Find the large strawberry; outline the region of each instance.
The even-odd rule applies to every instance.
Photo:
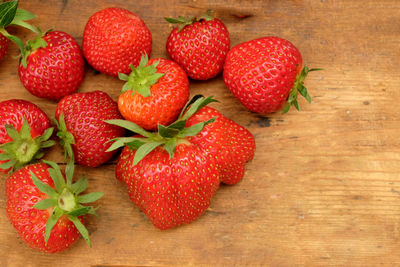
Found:
[[[50,121],[46,114],[36,105],[27,101],[14,99],[0,102],[0,172],[8,173],[11,170],[20,168],[22,166],[40,158],[44,155],[42,149],[53,145],[55,141],[47,140],[51,137],[53,130],[50,126]]]
[[[318,69],[308,69],[306,65],[302,71],[302,58],[300,53],[296,47],[287,40],[277,37],[264,37],[236,45],[230,50],[225,60],[223,76],[225,84],[240,102],[249,110],[255,112],[264,114],[274,112],[278,110],[285,104],[284,112],[288,111],[292,104],[299,110],[297,99],[298,92],[310,102],[311,99],[304,85],[304,80],[308,73]]]
[[[72,93],[78,89],[84,77],[84,61],[79,47],[75,39],[65,32],[57,31],[50,31],[43,35],[39,34],[37,38],[32,42],[28,42],[26,46],[24,55],[19,66],[19,76],[21,81],[27,90],[37,97],[45,98],[54,100],[58,100],[67,95]]]
[[[206,80],[215,77],[222,71],[225,58],[230,48],[230,42],[229,33],[223,22],[216,18],[211,18],[209,11],[207,14],[197,19],[194,17],[185,18],[180,16],[178,19],[169,18],[165,18],[169,23],[178,24],[171,32],[167,40],[166,48],[170,57],[182,67],[190,78],[198,80]]]
[[[142,54],[146,53],[150,56],[152,44],[152,35],[142,19],[138,16],[125,9],[119,8],[106,8],[92,15],[86,25],[83,35],[82,51],[89,64],[95,69],[103,73],[115,76],[119,73],[123,73],[127,74],[131,71],[129,65],[138,66]]]
[[[75,158],[77,163],[85,166],[94,167],[101,165],[111,158],[115,152],[106,152],[111,143],[109,141],[115,138],[123,136],[124,132],[123,128],[105,123],[104,120],[117,119],[122,118],[118,111],[117,104],[109,95],[101,91],[95,91],[87,93],[77,93],[64,97],[57,105],[55,116],[58,121],[57,124],[59,130],[58,135],[62,140],[67,156]]]
[[[249,161],[253,158],[255,150],[255,141],[254,137],[247,129],[222,115],[221,113],[214,109],[206,106],[201,109],[190,118],[185,125],[189,127],[203,121],[207,121],[213,118],[217,118],[214,122],[205,126],[203,130],[194,136],[188,137],[189,142],[195,144],[215,156],[219,171],[221,182],[228,184],[236,184],[243,178],[245,169],[245,163]]]
[[[203,214],[210,204],[211,198],[217,189],[222,175],[227,183],[235,183],[243,177],[238,177],[238,173],[243,174],[244,160],[250,160],[254,152],[254,141],[248,132],[224,117],[213,109],[204,109],[205,104],[215,101],[211,98],[198,98],[185,112],[180,114],[178,120],[168,126],[158,125],[158,133],[147,132],[134,123],[127,121],[107,121],[112,124],[119,125],[139,134],[140,136],[121,138],[117,139],[110,148],[110,150],[126,145],[121,154],[116,167],[116,178],[127,185],[131,200],[136,205],[147,215],[155,226],[161,229],[167,229],[182,224],[191,222]],[[229,138],[223,137],[229,133],[233,137]],[[236,141],[243,141],[240,148]],[[230,160],[237,160],[237,163],[229,163]],[[238,129],[239,133],[231,132]],[[233,175],[232,180],[227,175]],[[236,170],[227,170],[228,167]]]
[[[132,71],[129,76],[121,73],[119,79],[126,81],[118,100],[118,108],[124,118],[135,123],[144,128],[150,130],[156,130],[158,124],[167,125],[176,119],[189,97],[189,82],[186,74],[182,68],[174,62],[166,59],[152,59],[148,60],[147,55],[144,55],[139,65],[136,69],[131,65]]]
[[[98,200],[103,194],[98,192],[80,195],[81,192],[85,191],[88,184],[88,180],[83,178],[72,184],[74,167],[69,162],[66,168],[65,176],[61,171],[55,162],[47,162],[29,165],[18,170],[11,175],[6,182],[6,194],[7,198],[6,209],[9,220],[17,231],[21,238],[31,247],[47,253],[53,253],[63,251],[79,240],[80,233],[90,246],[89,234],[83,223],[82,215],[89,214],[96,214],[93,207],[81,205]]]

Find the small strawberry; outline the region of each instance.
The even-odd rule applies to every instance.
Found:
[[[101,165],[111,158],[115,152],[105,152],[111,144],[109,141],[115,138],[123,136],[124,129],[104,122],[104,120],[117,119],[122,118],[118,111],[117,104],[109,95],[101,91],[96,91],[87,93],[77,93],[64,97],[57,105],[55,116],[58,121],[57,124],[59,131],[57,135],[61,138],[67,156],[75,159],[77,163],[85,166],[94,167]]]
[[[129,74],[131,70],[129,66],[131,64],[137,66],[143,53],[150,55],[152,44],[152,35],[142,19],[136,15],[125,9],[119,8],[106,8],[92,15],[86,25],[83,35],[82,51],[89,64],[95,69],[103,73],[116,76],[120,73]]]
[[[44,161],[46,163],[39,163],[30,165],[18,170],[11,175],[6,182],[6,194],[7,198],[6,209],[7,214],[10,221],[20,236],[29,246],[42,252],[53,253],[62,251],[66,249],[76,242],[81,234],[90,246],[89,234],[83,223],[82,215],[89,214],[95,214],[95,210],[93,207],[82,205],[94,201],[102,197],[103,193],[97,192],[82,195],[78,195],[85,190],[88,184],[88,180],[83,178],[72,184],[74,168],[70,161],[67,165],[65,175],[61,171],[56,163]]]
[[[4,57],[8,49],[9,41],[10,40],[5,37],[0,32],[0,60]]]
[[[205,212],[210,204],[211,198],[218,188],[221,175],[229,183],[235,183],[243,177],[237,177],[243,173],[241,164],[252,158],[254,151],[254,141],[248,132],[212,109],[205,109],[205,105],[216,100],[210,99],[198,98],[185,112],[180,114],[178,120],[168,126],[158,125],[158,133],[147,132],[136,124],[128,121],[111,120],[107,122],[115,125],[119,125],[140,135],[126,138],[117,138],[108,150],[112,150],[126,145],[121,154],[116,167],[116,178],[127,185],[131,200],[136,205],[147,215],[155,226],[163,230],[193,221]],[[229,139],[224,136],[228,132],[232,135]],[[236,160],[239,162],[226,162],[230,160]],[[227,170],[227,168],[235,168],[235,170]],[[230,132],[237,129],[238,133]],[[231,179],[228,175],[234,175]],[[244,142],[239,145],[240,140]]]
[[[247,129],[222,115],[220,112],[210,107],[203,107],[187,121],[186,126],[189,127],[203,121],[207,121],[213,118],[217,118],[214,122],[205,126],[203,130],[196,135],[188,138],[189,142],[195,144],[215,156],[220,174],[221,183],[230,184],[236,184],[243,178],[245,169],[245,163],[249,161],[253,158],[255,150],[255,141],[254,137]]]
[[[53,145],[55,141],[47,140],[51,137],[53,130],[50,126],[50,121],[46,114],[36,105],[27,101],[14,99],[0,102],[0,172],[6,173],[13,169],[17,169],[37,159],[41,158],[44,154],[42,149]]]
[[[216,18],[212,18],[209,10],[206,15],[202,16],[198,20],[194,17],[185,18],[181,16],[177,19],[169,18],[165,18],[168,22],[180,25],[173,29],[168,38],[166,46],[167,51],[170,57],[182,67],[190,78],[198,80],[206,80],[215,77],[222,71],[225,58],[230,48],[230,42],[229,33],[223,22]]]
[[[264,37],[236,45],[230,50],[226,58],[225,62],[223,75],[225,84],[228,88],[235,96],[248,110],[263,114],[274,112],[280,109],[285,103],[284,112],[288,111],[292,104],[299,110],[297,99],[298,92],[310,102],[312,101],[304,85],[304,80],[308,73],[319,69],[308,69],[307,65],[301,71],[302,65],[302,58],[300,53],[296,47],[287,40],[277,37]]]
[[[139,65],[136,69],[131,65],[132,71],[129,76],[121,73],[119,79],[126,81],[118,100],[118,108],[124,118],[135,123],[148,130],[156,130],[158,124],[167,125],[176,119],[189,97],[189,82],[186,74],[182,68],[174,62],[166,59],[152,59],[148,60],[147,55],[144,55]]]
[[[74,38],[64,32],[58,31],[50,31],[43,35],[39,34],[37,38],[32,42],[28,41],[25,50],[24,55],[19,66],[19,76],[21,81],[27,90],[35,96],[54,100],[58,100],[67,95],[72,93],[78,89],[84,77],[84,61],[81,53],[80,48]]]

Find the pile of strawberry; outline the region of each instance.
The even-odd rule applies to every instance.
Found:
[[[210,97],[196,96],[189,101],[189,79],[208,80],[222,73],[227,87],[248,110],[263,114],[277,111],[283,107],[285,113],[293,104],[298,110],[297,93],[311,101],[303,82],[307,73],[316,69],[302,68],[302,58],[295,46],[288,41],[277,37],[265,37],[243,43],[230,48],[229,32],[223,22],[207,14],[199,18],[165,18],[168,22],[177,24],[168,37],[166,48],[171,60],[162,58],[149,58],[152,46],[152,35],[142,19],[129,11],[121,8],[107,8],[96,13],[89,18],[83,34],[82,51],[72,36],[60,31],[43,32],[26,22],[35,17],[30,12],[17,8],[18,0],[0,3],[0,60],[6,52],[9,40],[14,41],[22,51],[18,71],[22,84],[33,95],[58,102],[54,116],[53,126],[57,129],[57,137],[65,152],[66,167],[63,172],[55,162],[40,160],[46,149],[54,145],[55,141],[51,140],[54,129],[48,116],[36,105],[20,98],[0,102],[0,170],[11,174],[6,182],[7,210],[8,217],[22,239],[32,247],[50,253],[62,251],[77,241],[80,234],[90,245],[89,234],[84,225],[84,214],[95,214],[95,208],[86,204],[99,199],[104,193],[96,192],[82,195],[89,183],[85,177],[73,182],[74,164],[91,167],[103,165],[122,147],[116,167],[116,178],[127,185],[130,200],[146,214],[154,225],[162,230],[191,222],[203,214],[221,183],[234,185],[244,177],[246,163],[254,157],[255,139],[249,131],[207,105],[217,101]],[[76,93],[84,77],[84,59],[97,71],[117,77],[124,82],[118,101],[114,101],[106,92]],[[24,45],[18,37],[9,34],[5,28],[14,25],[29,28],[38,36]]]

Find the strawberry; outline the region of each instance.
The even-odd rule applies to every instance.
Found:
[[[9,41],[10,40],[3,36],[5,35],[0,34],[0,60],[4,57],[7,51],[9,42]]]
[[[178,120],[168,126],[158,125],[158,133],[152,133],[129,121],[111,120],[106,122],[118,125],[139,134],[140,136],[117,138],[109,149],[110,150],[125,146],[121,154],[116,167],[116,178],[127,185],[130,198],[150,219],[155,226],[163,230],[183,224],[190,223],[203,214],[210,204],[211,199],[218,187],[223,176],[226,183],[234,184],[242,178],[244,161],[250,160],[253,156],[254,150],[254,139],[248,131],[223,116],[214,109],[203,107],[209,103],[215,101],[211,98],[198,98],[185,112],[180,114]],[[229,132],[232,136],[227,138],[223,135]],[[236,160],[239,162],[226,162],[230,160]],[[227,170],[227,168],[235,168],[235,170]],[[232,179],[227,175],[233,175]]]
[[[22,83],[29,92],[38,97],[54,100],[58,100],[69,94],[77,90],[83,80],[84,74],[84,61],[79,47],[75,39],[65,32],[57,31],[52,31],[44,34],[39,34],[37,38],[32,42],[28,42],[26,46],[24,55],[19,66],[19,76]]]
[[[41,158],[44,154],[42,149],[53,145],[55,141],[47,140],[51,137],[53,130],[50,126],[50,121],[46,114],[37,106],[29,101],[13,99],[0,102],[0,172],[6,173],[12,170],[17,169],[37,159]]]
[[[299,110],[297,99],[298,92],[310,102],[312,101],[304,85],[304,80],[308,73],[319,69],[309,69],[306,65],[302,70],[302,58],[300,53],[296,47],[287,40],[277,37],[264,37],[236,45],[230,50],[225,60],[223,76],[225,84],[228,88],[243,105],[250,111],[264,114],[274,112],[280,109],[286,103],[283,111],[287,112],[292,104]]]
[[[181,17],[177,19],[165,18],[168,22],[180,25],[172,30],[167,40],[166,48],[170,58],[179,64],[186,72],[190,78],[198,80],[205,80],[213,78],[222,71],[225,58],[230,48],[230,42],[229,33],[223,22],[216,18],[210,17],[210,11],[198,20],[194,17],[185,18]]]
[[[118,108],[124,118],[135,123],[144,128],[149,130],[153,130],[157,129],[157,124],[167,125],[176,119],[189,97],[189,82],[185,72],[179,65],[172,61],[165,59],[152,59],[148,60],[147,55],[144,55],[139,65],[136,69],[131,65],[132,71],[129,76],[121,73],[119,75],[120,79],[126,81],[118,100]]]
[[[125,9],[119,8],[106,8],[92,15],[89,19],[84,30],[82,48],[85,58],[92,67],[100,72],[115,76],[118,76],[118,73],[130,73],[129,64],[138,65],[142,54],[147,53],[148,55],[151,53],[152,41],[152,35],[142,19],[138,16]]]
[[[62,173],[56,163],[44,161],[46,163],[38,163],[30,165],[18,170],[11,175],[6,182],[6,194],[7,198],[6,209],[7,214],[10,221],[22,239],[32,248],[48,253],[53,253],[63,251],[79,240],[80,233],[90,246],[89,234],[83,223],[82,215],[87,214],[95,214],[94,208],[83,204],[95,201],[101,197],[103,193],[96,192],[83,195],[78,195],[86,189],[88,181],[85,177],[72,184],[74,166],[69,162],[66,169],[66,174]]]
[[[65,150],[67,156],[75,159],[77,163],[85,166],[94,167],[101,165],[111,158],[115,152],[106,152],[110,145],[109,140],[123,136],[125,130],[117,126],[106,124],[103,120],[118,119],[122,118],[118,111],[117,104],[109,95],[101,91],[95,91],[87,93],[76,93],[65,97],[57,104],[55,116],[58,121],[56,124],[59,130],[58,135],[62,140]]]
[[[220,112],[210,107],[203,107],[187,121],[186,126],[189,127],[201,122],[216,118],[214,122],[205,126],[201,132],[194,136],[189,137],[188,139],[190,143],[195,144],[215,156],[217,162],[217,166],[220,172],[220,178],[222,183],[229,184],[236,184],[243,178],[245,169],[245,163],[249,161],[253,158],[255,150],[255,141],[254,137],[247,129],[222,115]]]

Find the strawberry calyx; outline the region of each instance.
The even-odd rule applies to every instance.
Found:
[[[180,32],[184,27],[192,24],[195,22],[203,20],[210,21],[214,18],[211,16],[212,10],[207,10],[205,14],[198,18],[197,18],[193,16],[190,16],[186,18],[182,17],[184,16],[180,16],[176,19],[177,18],[171,18],[165,17],[164,19],[168,22],[172,24],[177,24],[178,28],[178,32]]]
[[[31,128],[25,117],[22,126],[19,132],[11,125],[5,125],[6,132],[12,140],[12,141],[5,143],[0,145],[0,151],[3,151],[0,154],[0,161],[7,161],[0,165],[0,169],[6,170],[10,169],[10,173],[11,172],[24,166],[31,162],[39,159],[43,157],[44,153],[42,149],[50,147],[56,143],[52,140],[48,140],[52,135],[54,128],[49,128],[40,136],[33,138],[31,134]]]
[[[311,102],[311,98],[309,94],[308,93],[307,89],[304,85],[304,81],[308,74],[310,72],[322,70],[323,69],[317,68],[309,69],[307,65],[305,65],[300,73],[297,75],[295,83],[290,92],[285,106],[282,113],[287,113],[292,105],[298,110],[300,110],[300,108],[297,100],[298,94],[299,92],[310,104]]]
[[[31,177],[38,190],[46,194],[50,198],[42,199],[32,207],[41,210],[48,210],[51,214],[47,220],[45,232],[45,239],[46,245],[53,228],[62,216],[66,216],[69,220],[73,222],[76,227],[89,246],[91,246],[88,230],[86,228],[79,219],[78,217],[87,214],[96,215],[95,208],[91,206],[81,205],[93,202],[101,198],[104,194],[101,192],[94,192],[82,195],[79,195],[88,187],[88,181],[86,177],[81,178],[74,183],[72,182],[74,173],[74,164],[72,160],[68,161],[65,171],[66,180],[64,177],[58,165],[54,162],[42,160],[44,163],[50,166],[48,170],[56,188],[54,188],[44,183],[37,178],[35,174],[31,171]]]
[[[21,39],[13,35],[9,34],[5,27],[10,26],[19,26],[28,29],[37,34],[41,36],[41,32],[39,28],[35,26],[33,26],[26,22],[27,21],[35,18],[35,15],[28,11],[23,9],[18,9],[18,1],[17,0],[11,1],[0,3],[0,33],[10,40],[17,44],[21,52],[21,55],[24,60],[22,61],[23,65],[25,63],[24,67],[26,68],[26,59],[27,55],[26,54],[27,51]]]
[[[24,68],[28,67],[27,66],[27,59],[29,55],[30,55],[38,49],[44,47],[42,48],[47,47],[47,43],[43,38],[45,35],[51,31],[53,31],[51,29],[43,33],[42,32],[38,27],[37,30],[37,35],[33,41],[29,40],[26,43],[24,50],[21,54],[21,62]]]
[[[72,146],[73,145],[75,144],[75,139],[72,133],[68,131],[65,121],[64,114],[62,114],[64,113],[60,114],[59,119],[54,119],[53,121],[56,125],[58,131],[56,135],[60,138],[60,144],[64,149],[64,157],[66,161],[69,157],[69,160],[74,161],[74,154]]]
[[[157,73],[157,67],[160,61],[159,61],[147,66],[149,59],[146,53],[144,53],[141,58],[139,65],[135,68],[131,63],[130,67],[132,71],[129,75],[122,73],[117,73],[120,80],[126,81],[122,88],[122,93],[127,91],[132,90],[132,96],[136,92],[145,97],[149,97],[151,94],[150,90],[151,86],[157,83],[159,79],[165,75],[165,73]]]
[[[135,165],[157,147],[161,147],[169,153],[171,159],[174,155],[175,149],[180,144],[189,144],[187,137],[196,135],[203,130],[206,125],[215,121],[215,117],[209,120],[198,123],[189,127],[185,127],[188,119],[203,107],[212,102],[218,102],[212,96],[205,98],[201,96],[195,96],[192,100],[188,102],[176,121],[167,126],[158,125],[158,132],[149,132],[145,130],[138,125],[130,121],[124,120],[106,120],[107,123],[119,126],[138,134],[141,137],[125,137],[113,139],[113,144],[109,147],[107,151],[112,151],[117,149],[126,145],[130,148],[136,150],[133,165]]]

